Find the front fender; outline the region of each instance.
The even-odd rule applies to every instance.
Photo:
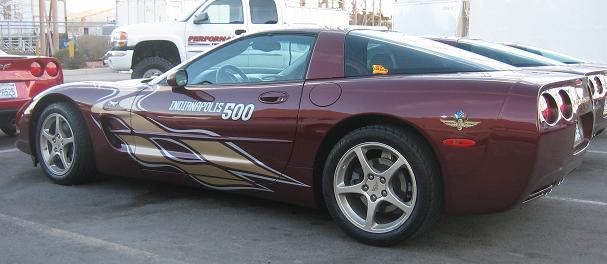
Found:
[[[125,158],[112,159],[106,158],[96,158],[96,164],[100,172],[108,174],[115,174],[138,175],[137,164],[132,164],[132,159],[126,158],[128,151],[119,147],[112,146],[102,125],[102,118],[109,116],[118,116],[124,120],[129,120],[131,106],[137,94],[148,86],[139,82],[139,86],[133,85],[137,80],[115,83],[103,82],[85,82],[60,85],[47,90],[35,97],[19,111],[17,118],[17,127],[20,132],[16,144],[18,149],[34,157],[36,163],[36,129],[39,118],[47,106],[54,103],[63,102],[72,104],[79,109],[80,115],[87,126],[94,152],[94,157],[117,157],[124,156]]]

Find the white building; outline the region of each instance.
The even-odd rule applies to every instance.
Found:
[[[605,52],[605,43],[607,43],[607,24],[604,14],[607,9],[607,1],[603,0],[450,0],[397,0],[393,11],[394,29],[413,35],[455,36],[467,31],[469,37],[499,42],[513,42],[557,51],[597,63],[607,63],[607,52]],[[464,6],[467,1],[470,7]]]

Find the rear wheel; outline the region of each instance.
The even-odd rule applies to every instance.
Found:
[[[11,118],[8,123],[1,126],[0,128],[7,136],[11,136],[11,137],[16,135],[16,127],[15,118]]]
[[[86,125],[82,119],[77,108],[65,102],[52,104],[45,108],[38,120],[36,134],[37,158],[41,165],[41,167],[49,179],[58,184],[67,185],[82,183],[94,178],[95,172],[94,162],[92,154],[92,146]]]
[[[323,195],[329,211],[334,219],[348,234],[365,243],[382,246],[396,244],[421,232],[433,223],[440,214],[441,205],[440,178],[433,156],[426,144],[417,134],[395,128],[379,126],[372,126],[359,129],[349,134],[337,143],[329,155],[323,174]]]

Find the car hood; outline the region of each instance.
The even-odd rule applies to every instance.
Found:
[[[92,81],[76,82],[61,84],[45,90],[33,98],[34,102],[49,94],[59,93],[60,94],[67,90],[74,89],[72,88],[82,89],[86,91],[103,90],[115,90],[119,91],[121,90],[128,91],[126,90],[134,91],[144,89],[150,86],[146,83],[142,81],[145,79],[134,79],[130,80],[120,81],[115,82],[99,81]]]
[[[521,69],[539,71],[558,72],[574,74],[589,76],[592,75],[607,74],[607,68],[596,67],[587,65],[569,65],[565,66],[552,66],[530,67],[525,67]]]

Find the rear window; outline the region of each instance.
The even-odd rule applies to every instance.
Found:
[[[365,31],[352,31],[346,36],[345,59],[345,77],[380,75],[407,74],[453,73],[464,72],[481,72],[503,70],[516,70],[516,68],[473,54],[433,41],[417,38],[409,37],[399,33],[393,32]]]
[[[552,66],[564,65],[564,64],[529,52],[510,47],[509,46],[482,41],[472,40],[465,40],[467,41],[457,43],[457,47],[507,64],[518,67],[529,67]]]
[[[273,0],[249,0],[250,8],[251,20],[253,24],[276,24],[278,21],[278,17],[276,5]]]
[[[547,58],[567,64],[581,64],[586,62],[583,60],[556,52],[542,49],[525,46],[513,46],[513,47],[542,56]]]

